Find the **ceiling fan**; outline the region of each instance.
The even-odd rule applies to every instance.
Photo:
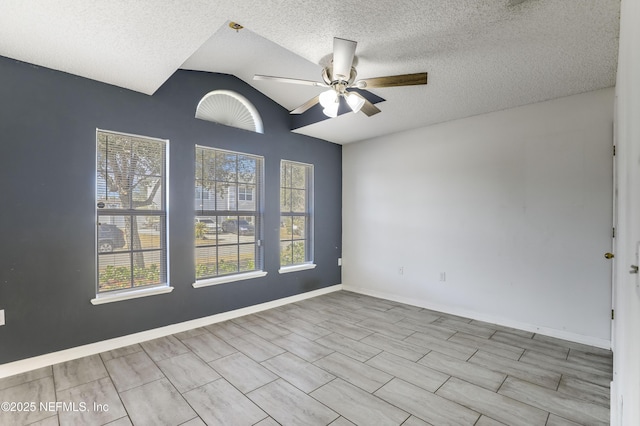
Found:
[[[380,88],[416,85],[427,85],[427,72],[355,80],[358,73],[353,65],[357,42],[335,37],[333,45],[333,59],[331,64],[322,70],[322,82],[318,81],[307,80],[261,75],[254,75],[254,80],[268,80],[287,83],[307,85],[325,87],[329,89],[289,112],[293,114],[301,114],[320,103],[326,116],[333,118],[337,116],[341,98],[345,99],[347,104],[353,112],[361,111],[369,116],[379,113],[380,109],[354,89]]]

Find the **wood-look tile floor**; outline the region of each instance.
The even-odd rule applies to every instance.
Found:
[[[609,423],[609,385],[612,375],[612,355],[609,351],[353,293],[341,291],[228,321],[6,378],[0,380],[0,402],[34,403],[36,408],[16,412],[0,411],[0,425],[13,425],[271,425],[477,425],[603,425]]]

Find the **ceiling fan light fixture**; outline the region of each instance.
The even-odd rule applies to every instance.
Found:
[[[338,113],[339,106],[339,102],[334,102],[336,103],[331,104],[323,109],[323,113],[327,116],[331,118],[333,118],[337,117]]]
[[[325,108],[329,108],[330,107],[334,104],[338,103],[338,95],[336,91],[332,88],[324,92],[319,95],[319,101],[321,105]]]
[[[347,103],[354,113],[356,113],[360,111],[363,106],[365,102],[365,100],[361,97],[354,93],[347,93],[345,96]]]

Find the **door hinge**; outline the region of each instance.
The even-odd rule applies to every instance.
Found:
[[[612,229],[612,238],[616,238],[616,230],[614,226]]]
[[[611,313],[611,319],[614,320],[614,311],[612,308]]]
[[[616,154],[616,147],[617,146],[613,145],[613,156],[617,155]]]

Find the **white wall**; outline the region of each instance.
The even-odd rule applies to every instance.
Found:
[[[602,255],[611,249],[612,201],[612,158],[613,88],[450,122],[343,146],[343,285],[349,289],[592,344],[605,347],[610,344],[611,264]],[[446,282],[440,282],[440,272],[446,272]]]
[[[636,0],[623,0],[621,6],[620,47],[616,90],[617,166],[618,197],[619,201],[617,211],[619,236],[616,240],[616,261],[615,300],[616,318],[614,322],[614,380],[612,384],[611,413],[611,425],[640,425],[640,290],[639,283],[640,277],[636,274],[629,274],[630,264],[638,265],[637,245],[640,240],[640,120],[640,54],[640,3]]]

